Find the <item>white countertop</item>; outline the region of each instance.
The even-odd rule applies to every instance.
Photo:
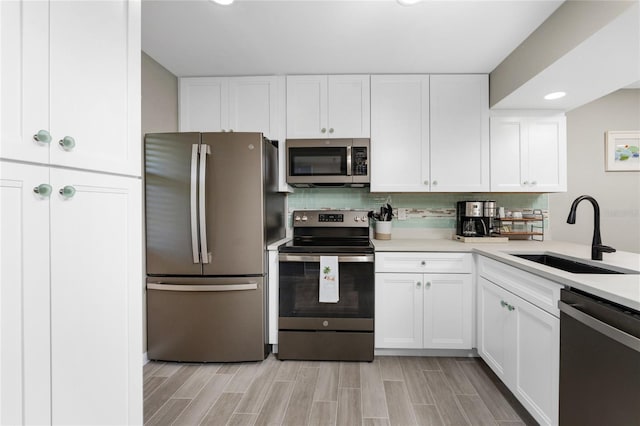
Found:
[[[267,246],[267,250],[277,250],[279,246],[291,240],[293,238],[289,237],[286,237],[282,239],[274,242],[270,244]]]
[[[510,253],[528,253],[532,254],[548,252],[576,258],[583,262],[597,266],[611,266],[640,271],[640,254],[627,252],[605,253],[602,261],[594,261],[590,259],[591,253],[591,246],[557,241],[511,241],[504,243],[464,243],[452,240],[440,239],[408,239],[372,240],[377,251],[436,252],[470,252],[480,254],[559,283],[565,285],[576,288],[633,309],[640,311],[640,274],[631,275],[589,274],[574,274],[523,259],[510,255]]]

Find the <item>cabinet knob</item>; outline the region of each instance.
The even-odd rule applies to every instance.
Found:
[[[437,180],[433,180],[435,181],[432,181],[432,185],[434,186],[438,184]]]
[[[334,133],[334,129],[332,128],[330,128],[329,131],[329,133]]]
[[[64,138],[59,141],[59,146],[66,151],[71,151],[76,145],[74,138],[70,136],[65,136]]]
[[[430,288],[431,286],[431,282],[426,282],[425,285],[426,288]]]
[[[231,133],[235,131],[232,129],[227,130]]]
[[[324,133],[322,134],[326,133],[327,129],[325,128],[321,128],[321,133]]]
[[[52,189],[51,185],[47,184],[41,184],[36,187],[33,188],[34,193],[38,194],[39,195],[43,198],[47,198],[51,195]]]
[[[421,286],[421,282],[417,282],[416,285],[417,288],[420,288]]]
[[[47,144],[51,142],[51,137],[50,133],[46,130],[39,130],[33,137],[34,141],[42,143],[47,143]]]
[[[501,301],[500,303],[503,308],[509,305],[504,301]]]
[[[59,190],[60,195],[65,198],[71,198],[75,195],[76,191],[76,189],[72,186],[69,185],[65,186]]]
[[[537,185],[537,181],[533,181],[532,180],[531,185]]]
[[[507,307],[509,311],[511,311],[515,310],[515,307],[513,305],[507,304]]]
[[[428,186],[429,185],[429,181],[427,180],[425,180],[424,183],[424,185]]]
[[[421,261],[421,266],[425,266],[426,265],[426,261],[422,260],[424,261]]]
[[[528,181],[524,181],[523,184],[524,185],[526,186],[530,184],[529,183]]]

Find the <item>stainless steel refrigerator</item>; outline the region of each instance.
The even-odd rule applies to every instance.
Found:
[[[267,335],[267,266],[266,245],[284,237],[285,195],[278,192],[277,142],[268,141],[261,133],[162,133],[145,135],[145,180],[147,303],[147,357],[154,360],[210,362],[261,360],[268,354]]]

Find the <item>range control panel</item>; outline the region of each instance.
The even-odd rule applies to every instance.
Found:
[[[364,210],[301,210],[292,212],[293,227],[369,227],[368,211]]]

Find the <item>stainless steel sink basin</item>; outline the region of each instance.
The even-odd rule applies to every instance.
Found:
[[[565,271],[567,272],[579,274],[638,274],[639,272],[627,269],[617,267],[613,267],[609,265],[594,265],[577,260],[572,259],[568,257],[562,257],[555,255],[546,253],[536,254],[531,254],[511,253],[511,255],[547,266]]]

